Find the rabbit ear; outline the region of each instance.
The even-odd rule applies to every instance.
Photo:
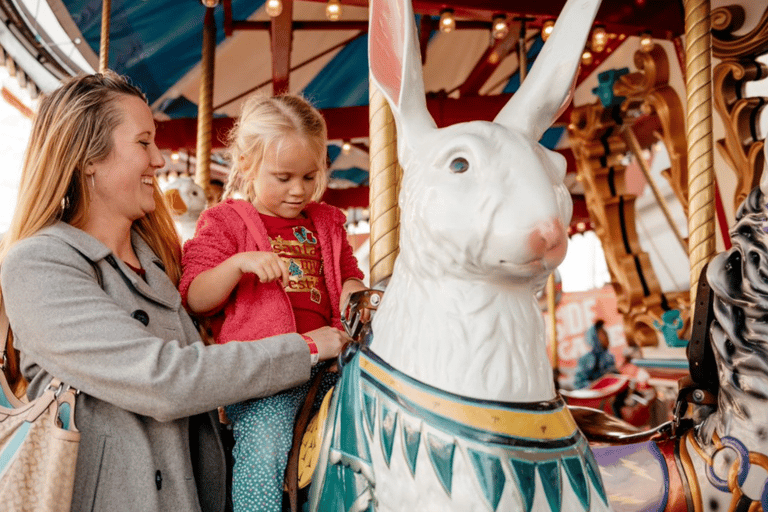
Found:
[[[535,62],[529,74],[517,91],[496,117],[495,122],[530,135],[534,140],[538,140],[551,125],[570,100],[571,89],[585,44],[601,0],[568,0],[560,14],[553,31]]]
[[[371,76],[373,81],[386,97],[394,114],[399,129],[405,131],[399,136],[407,141],[410,135],[421,133],[426,129],[437,127],[427,109],[423,80],[420,53],[417,41],[413,12],[410,0],[370,0],[369,57]]]

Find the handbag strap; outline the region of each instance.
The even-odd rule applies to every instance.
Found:
[[[10,323],[6,312],[4,302],[0,296],[0,333],[2,333],[2,344],[0,347],[0,371],[4,370],[6,366],[7,345],[10,333]]]

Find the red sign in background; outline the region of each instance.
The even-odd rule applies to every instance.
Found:
[[[610,339],[610,350],[614,355],[617,365],[621,366],[624,360],[624,351],[627,346],[623,330],[623,320],[617,309],[616,297],[612,286],[609,284],[601,288],[583,292],[575,292],[563,293],[561,299],[556,308],[556,323],[559,365],[560,371],[569,376],[575,369],[579,357],[589,351],[591,347],[585,339],[585,334],[589,327],[598,319],[603,319]],[[549,331],[549,325],[548,313],[544,311],[545,323]],[[547,339],[551,339],[548,331]]]

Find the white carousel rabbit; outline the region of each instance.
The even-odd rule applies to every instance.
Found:
[[[583,48],[600,0],[568,0],[553,32],[524,83],[493,122],[475,121],[438,129],[427,110],[413,10],[408,0],[371,0],[370,5],[369,57],[372,79],[391,105],[397,127],[399,161],[403,169],[400,198],[400,250],[392,275],[372,323],[373,340],[347,363],[333,399],[311,498],[312,510],[427,511],[576,511],[609,509],[597,467],[584,439],[554,386],[552,369],[547,355],[544,322],[534,294],[565,256],[572,203],[564,183],[565,159],[537,142],[567,104]]]
[[[373,321],[374,340],[370,348],[391,365],[410,376],[441,389],[476,398],[518,401],[546,400],[555,397],[551,366],[547,356],[543,320],[533,294],[564,257],[567,243],[566,231],[572,212],[571,198],[563,183],[566,161],[537,142],[567,104],[582,50],[600,0],[570,0],[563,10],[558,23],[521,87],[492,122],[475,121],[437,129],[426,107],[418,43],[408,1],[371,1],[370,62],[372,79],[390,103],[397,124],[399,161],[403,168],[401,195],[400,251],[386,293]]]

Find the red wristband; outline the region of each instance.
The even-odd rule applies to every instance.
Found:
[[[299,335],[304,339],[308,346],[310,351],[311,361],[313,367],[319,360],[319,354],[318,349],[316,344],[312,338],[304,334]]]

